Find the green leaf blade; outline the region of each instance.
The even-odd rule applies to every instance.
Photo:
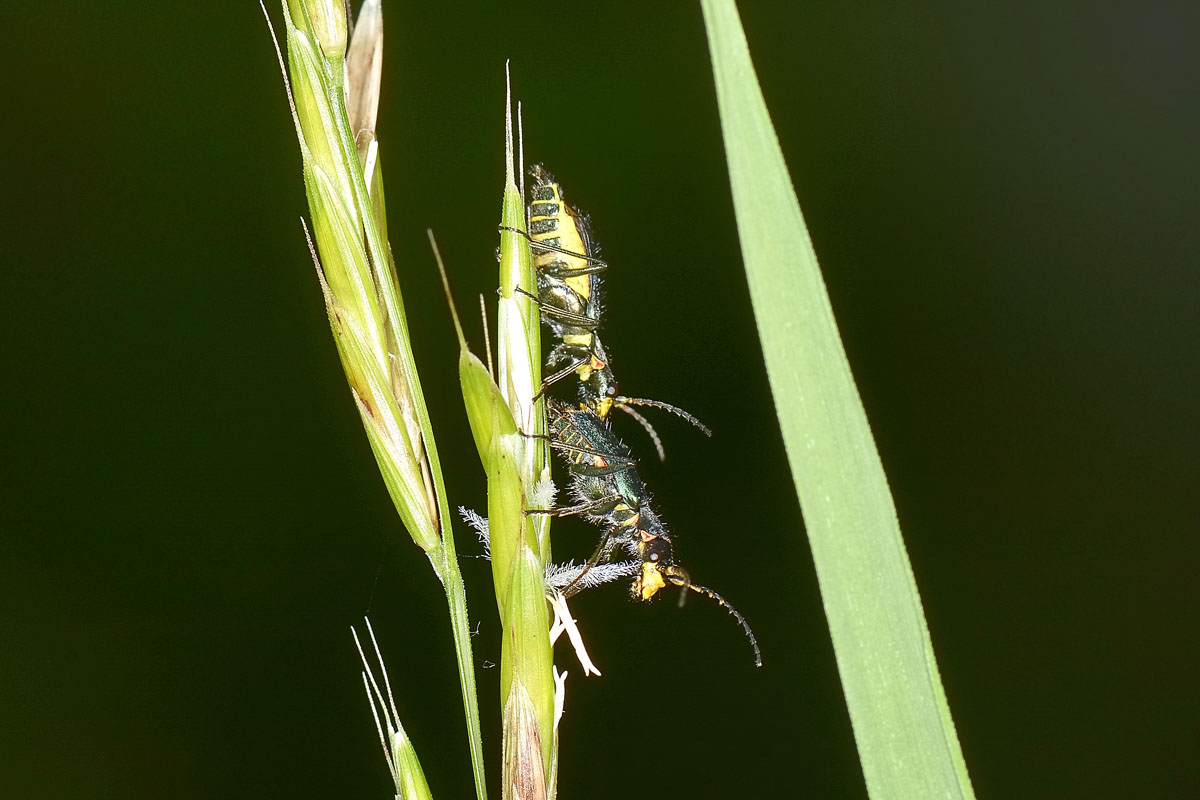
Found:
[[[974,797],[942,687],[916,587],[885,476],[840,338],[815,254],[755,74],[733,0],[702,0],[743,257],[774,400],[807,530],[868,791],[877,800]]]

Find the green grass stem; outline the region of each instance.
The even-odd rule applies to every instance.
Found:
[[[479,800],[486,800],[481,735],[464,587],[457,560],[441,465],[410,341],[403,302],[386,236],[382,175],[374,131],[379,75],[377,60],[382,41],[382,18],[373,0],[360,17],[368,26],[351,39],[353,52],[347,62],[347,27],[344,3],[337,0],[284,0],[282,4],[293,107],[319,260],[318,269],[335,341],[384,481],[408,533],[425,552],[443,586],[450,615],[474,778]],[[352,85],[355,96],[346,98],[345,86]]]
[[[530,296],[538,291],[528,240],[514,230],[525,231],[525,205],[515,181],[510,98],[506,97],[506,176],[502,202],[496,376],[468,348],[457,314],[453,313],[460,350],[459,373],[468,419],[488,482],[488,521],[493,582],[502,628],[500,685],[503,720],[503,797],[530,800],[547,797],[554,780],[557,742],[554,733],[555,691],[544,573],[549,550],[549,517],[526,514],[539,485],[549,479],[547,444],[524,434],[545,432],[543,404],[534,399],[541,385],[540,310]]]

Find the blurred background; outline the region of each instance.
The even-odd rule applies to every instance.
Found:
[[[369,613],[389,665],[400,711],[438,798],[472,794],[443,594],[386,496],[338,363],[298,218],[307,214],[296,143],[270,38],[257,4],[60,3],[0,9],[6,84],[2,139],[4,303],[3,481],[0,485],[0,795],[33,798],[392,797],[348,629]],[[1200,189],[1200,12],[1194,3],[1063,3],[1020,9],[979,3],[741,3],[742,20],[890,481],[963,748],[980,798],[1181,797],[1197,784],[1198,436]],[[380,135],[394,249],[453,504],[484,508],[484,484],[457,392],[455,342],[424,231],[436,231],[473,344],[482,347],[475,295],[493,299],[501,187],[505,58],[524,109],[526,163],[544,162],[592,221],[611,268],[605,338],[626,391],[683,405],[716,430],[710,441],[669,415],[654,415],[669,457],[642,470],[695,578],[729,597],[756,629],[766,665],[758,671],[738,626],[712,603],[635,603],[615,584],[573,601],[602,678],[583,679],[572,660],[563,730],[561,797],[866,797],[806,540],[777,429],[741,266],[701,14],[696,3],[464,8],[388,0]],[[464,557],[490,773],[499,761],[498,628],[486,561]],[[586,556],[596,532],[569,520],[555,525],[557,554]],[[623,417],[619,430],[644,455],[649,441]],[[460,553],[479,553],[471,533],[459,528]]]

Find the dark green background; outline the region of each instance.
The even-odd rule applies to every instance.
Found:
[[[4,479],[0,486],[0,794],[6,797],[222,798],[391,796],[348,629],[370,612],[390,666],[398,703],[438,798],[467,798],[470,782],[445,609],[431,569],[397,524],[342,377],[298,221],[306,212],[297,149],[271,45],[257,4],[7,3],[0,21],[3,66]],[[975,3],[743,3],[744,24],[893,491],[966,758],[981,798],[1179,797],[1197,783],[1197,437],[1200,24],[1194,3],[1057,3],[1027,11]],[[635,605],[614,585],[573,603],[605,677],[583,680],[570,658],[561,797],[865,797],[811,563],[773,415],[741,267],[700,11],[694,3],[534,5],[438,11],[388,2],[381,143],[395,252],[453,503],[483,508],[483,484],[456,390],[454,341],[423,230],[436,230],[476,345],[475,294],[492,296],[501,186],[504,58],[524,107],[527,160],[547,163],[593,220],[611,268],[606,340],[626,390],[682,404],[716,429],[711,442],[670,417],[656,416],[670,456],[643,469],[694,577],[727,595],[755,625],[767,666],[757,671],[737,626],[709,603]],[[490,767],[498,764],[497,625],[486,563],[465,559]],[[563,521],[556,552],[589,553],[595,532]],[[648,443],[626,419],[622,431],[645,454]]]

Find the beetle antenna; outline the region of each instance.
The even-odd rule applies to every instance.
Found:
[[[660,438],[653,426],[644,416],[630,408],[629,405],[615,404],[615,407],[634,418],[643,428],[651,438],[660,461],[665,461],[665,452]]]
[[[716,592],[706,587],[691,582],[686,572],[677,566],[668,577],[675,585],[691,590],[708,597],[727,610],[727,612],[737,620],[742,627],[754,651],[756,667],[762,667],[761,653],[756,639],[747,621],[729,602]]]
[[[703,432],[706,436],[712,437],[712,430],[702,423],[693,415],[673,405],[660,401],[643,398],[638,398],[619,396],[613,398],[614,405],[621,406],[637,405],[655,407],[671,412],[684,419]]]

